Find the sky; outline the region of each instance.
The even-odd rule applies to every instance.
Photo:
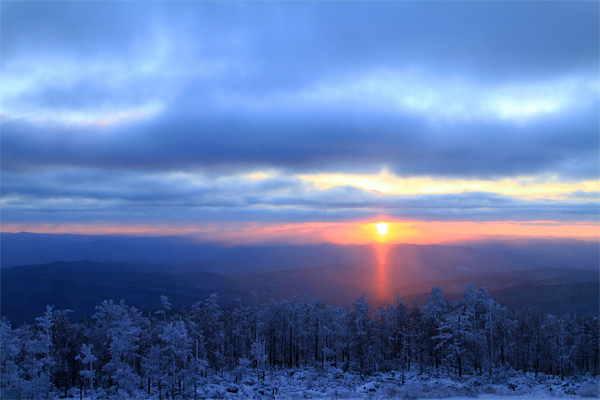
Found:
[[[565,236],[598,239],[600,186],[599,95],[599,2],[583,2],[10,2],[1,4],[1,215],[3,232],[163,235],[187,234],[222,243],[313,242],[361,243],[376,241],[427,243],[481,235]],[[390,223],[385,237],[376,232],[377,222]]]

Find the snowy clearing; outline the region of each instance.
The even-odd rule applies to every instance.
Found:
[[[266,371],[264,381],[261,374],[249,374],[237,383],[235,374],[225,373],[223,377],[215,376],[204,378],[197,389],[195,398],[192,393],[184,398],[209,399],[313,399],[331,400],[388,399],[442,399],[464,400],[476,398],[485,400],[502,399],[512,399],[599,398],[600,382],[597,377],[587,377],[563,381],[559,378],[530,374],[525,375],[516,373],[492,378],[482,376],[468,377],[459,380],[442,377],[430,377],[413,373],[405,375],[405,382],[403,386],[401,372],[380,373],[362,378],[357,374],[342,371],[331,366],[323,369]],[[94,399],[134,398],[147,399],[171,399],[168,392],[164,391],[160,393],[153,389],[150,394],[141,391],[133,397],[123,393],[101,389],[95,391]],[[74,398],[80,398],[79,390],[73,389],[68,394]],[[89,391],[84,389],[83,399],[91,399]]]

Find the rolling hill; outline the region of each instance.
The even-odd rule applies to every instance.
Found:
[[[409,304],[415,301],[423,305],[431,286],[441,286],[449,299],[459,298],[466,285],[475,279],[476,287],[486,286],[497,301],[512,307],[523,307],[529,303],[545,312],[598,313],[599,256],[598,243],[575,241],[517,241],[460,243],[452,245],[425,245],[401,244],[390,247],[384,264],[377,264],[375,250],[370,246],[346,246],[330,244],[299,246],[253,246],[227,247],[211,244],[198,244],[185,237],[145,238],[113,237],[85,237],[73,235],[2,234],[1,313],[14,323],[31,322],[43,313],[47,304],[57,308],[73,310],[72,319],[91,312],[105,299],[123,300],[143,311],[158,309],[160,295],[167,295],[175,308],[187,307],[215,293],[219,293],[221,306],[234,307],[238,298],[248,302],[252,291],[258,293],[260,302],[270,298],[268,283],[275,280],[276,298],[309,293],[332,305],[345,304],[366,292],[369,302],[392,301],[396,292]],[[39,260],[31,265],[19,265],[28,261]]]

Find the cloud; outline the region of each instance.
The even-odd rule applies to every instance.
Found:
[[[3,167],[10,170],[59,166],[156,170],[204,170],[219,174],[251,169],[278,168],[298,172],[333,171],[377,171],[384,167],[401,176],[497,177],[551,173],[574,179],[598,177],[598,111],[600,100],[598,81],[598,20],[587,15],[597,4],[454,3],[316,4],[154,4],[143,11],[136,4],[106,3],[9,3],[2,16],[3,42]]]
[[[229,84],[245,82],[243,89],[261,88],[302,86],[314,79],[379,66],[415,65],[501,80],[511,77],[560,75],[578,69],[596,67],[598,51],[598,5],[594,3],[381,3],[377,4],[309,3],[225,4],[189,3],[153,3],[142,6],[135,3],[44,3],[7,4],[3,9],[3,63],[9,63],[26,54],[55,54],[75,56],[81,61],[126,59],[132,55],[154,52],[152,40],[159,35],[169,40],[179,56],[171,62],[171,66],[188,67],[216,55],[231,61],[240,75],[229,77]]]
[[[410,115],[391,116],[348,112],[274,112],[261,115],[242,113],[229,114],[213,110],[200,110],[194,115],[174,111],[143,122],[131,122],[116,126],[76,126],[57,124],[38,125],[20,120],[6,121],[3,125],[3,167],[12,170],[40,166],[74,166],[155,170],[175,170],[202,169],[220,173],[252,169],[279,168],[297,172],[330,171],[376,171],[386,166],[398,175],[423,175],[457,177],[496,177],[553,173],[567,177],[592,178],[598,175],[598,101],[575,113],[548,118],[522,125],[503,122],[465,122],[434,125]]]
[[[216,178],[197,174],[146,174],[97,171],[66,170],[43,173],[17,174],[2,172],[3,192],[2,207],[6,223],[36,219],[48,222],[64,223],[81,220],[98,221],[112,221],[123,220],[164,222],[168,220],[181,222],[250,221],[304,222],[339,221],[374,218],[379,215],[408,220],[512,220],[595,221],[598,216],[598,206],[578,194],[579,199],[572,200],[524,199],[488,192],[470,192],[408,195],[388,194],[365,190],[351,186],[334,186],[323,191],[308,182],[279,175],[258,179],[245,175]]]
[[[238,98],[236,106],[261,111],[268,111],[276,108],[309,110],[314,109],[329,109],[333,111],[351,110],[357,113],[368,113],[396,115],[411,114],[426,118],[429,123],[442,123],[479,120],[488,121],[496,120],[523,123],[552,114],[561,114],[594,104],[598,97],[599,87],[596,76],[565,78],[546,81],[516,82],[505,84],[474,81],[465,77],[439,76],[415,69],[397,70],[384,69],[377,71],[371,71],[355,76],[349,76],[329,82],[319,82],[296,92],[281,93],[273,96]]]
[[[592,191],[588,192],[586,191],[578,190],[567,194],[567,197],[571,199],[590,199],[599,200],[600,198],[600,192],[596,191]]]
[[[346,173],[378,174],[384,169],[398,177],[500,181],[507,178],[553,176],[560,182],[599,179],[600,89],[598,83],[599,36],[598,3],[475,2],[273,3],[154,2],[149,4],[114,2],[7,2],[2,9],[2,199],[4,220],[132,220],[257,221],[344,221],[376,216],[383,212],[399,218],[504,220],[540,218],[588,221],[597,217],[597,207],[585,200],[588,192],[567,194],[560,200],[522,199],[498,193],[381,194],[342,184],[323,190],[297,176],[301,174]],[[268,179],[252,179],[251,172],[272,171]]]

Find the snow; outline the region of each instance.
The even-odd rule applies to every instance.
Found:
[[[598,377],[586,377],[563,381],[559,378],[529,374],[511,374],[505,382],[501,376],[491,379],[485,376],[466,377],[458,380],[441,376],[431,377],[414,372],[406,374],[404,386],[398,378],[401,374],[396,371],[381,373],[362,378],[359,374],[348,372],[343,374],[338,368],[326,367],[322,369],[287,370],[272,370],[266,372],[264,382],[261,375],[250,373],[239,383],[232,383],[235,377],[226,372],[222,377],[217,375],[206,377],[198,388],[197,399],[282,399],[359,400],[394,399],[433,399],[470,400],[474,398],[485,400],[566,399],[591,398],[599,398],[600,382]],[[157,400],[159,394],[154,392],[149,395],[142,393],[134,398]],[[94,399],[112,398],[100,390],[95,393]],[[73,390],[69,393],[75,398],[79,398],[79,391]],[[88,392],[83,398],[92,400]]]

